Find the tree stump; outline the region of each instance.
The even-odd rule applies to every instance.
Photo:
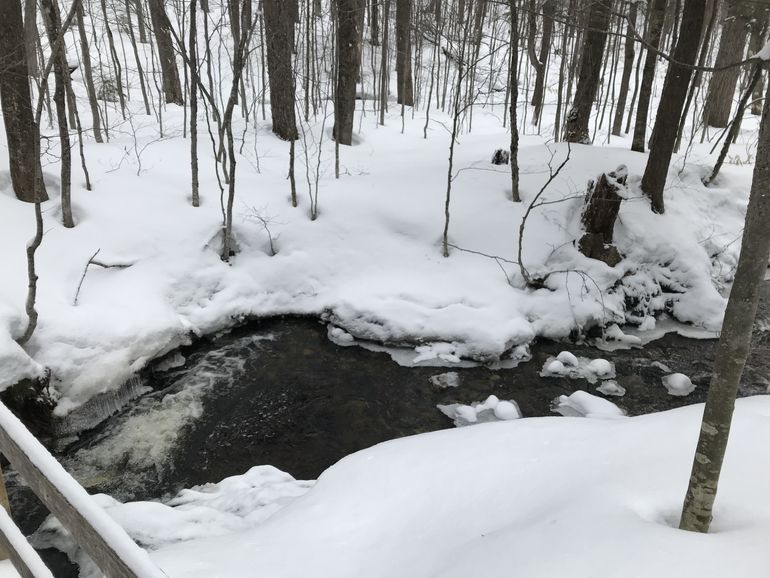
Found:
[[[597,180],[589,183],[585,204],[581,220],[585,233],[579,241],[578,246],[581,253],[590,258],[600,260],[613,267],[622,260],[620,253],[612,243],[614,226],[619,212],[621,201],[625,197],[618,193],[624,193],[626,189],[627,169],[622,164],[616,171],[601,174]]]

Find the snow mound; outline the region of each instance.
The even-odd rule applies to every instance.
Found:
[[[567,417],[585,417],[605,419],[612,419],[625,417],[625,412],[618,407],[613,403],[603,398],[591,394],[581,390],[579,390],[568,396],[561,395],[552,402],[552,411]]]
[[[590,383],[594,383],[599,380],[611,379],[615,377],[615,369],[614,364],[604,359],[591,359],[583,357],[577,357],[573,354],[564,350],[556,357],[551,356],[546,361],[540,373],[541,377],[568,377],[572,379],[585,379]]]
[[[662,376],[662,381],[669,394],[673,396],[687,396],[695,390],[696,385],[692,383],[690,379],[687,375],[680,373],[674,373],[663,377]]]
[[[474,402],[470,405],[459,404],[437,405],[439,410],[453,420],[455,426],[460,427],[479,423],[520,419],[522,415],[517,403],[512,400],[507,401],[498,399],[495,395],[491,395],[483,402]]]

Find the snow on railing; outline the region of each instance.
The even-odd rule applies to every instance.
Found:
[[[108,578],[162,578],[167,576],[151,560],[147,552],[140,548],[110,516],[94,502],[84,488],[67,473],[61,465],[26,428],[21,422],[4,404],[0,403],[0,451],[23,477],[30,488],[69,531],[83,550],[90,556]],[[4,511],[0,515],[0,540],[9,550],[9,555],[18,572],[25,578],[48,578],[52,575],[47,569],[41,571],[38,564],[40,557],[28,558],[34,551],[24,539],[26,547],[16,540],[21,534]]]

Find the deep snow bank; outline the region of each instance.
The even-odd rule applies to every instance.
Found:
[[[485,424],[415,436],[381,444],[347,457],[327,470],[311,489],[267,468],[208,489],[180,494],[171,507],[149,503],[117,504],[104,497],[98,501],[140,542],[154,551],[152,557],[171,578],[251,577],[280,578],[446,578],[573,577],[706,578],[754,578],[767,575],[770,559],[765,539],[770,531],[770,503],[765,497],[770,478],[770,454],[756,450],[770,444],[770,396],[739,399],[711,533],[704,536],[675,529],[686,487],[703,408],[702,404],[662,413],[614,420],[585,418],[533,418]]]

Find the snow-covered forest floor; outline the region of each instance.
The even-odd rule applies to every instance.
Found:
[[[384,126],[378,126],[373,101],[358,101],[354,147],[340,147],[340,179],[334,176],[334,145],[324,113],[305,125],[297,149],[298,208],[290,207],[287,174],[289,145],[271,134],[269,123],[257,118],[256,128],[236,119],[236,133],[243,137],[238,164],[234,227],[237,255],[227,264],[219,259],[222,213],[208,136],[200,136],[202,207],[190,207],[189,140],[181,138],[184,118],[181,108],[169,104],[164,113],[162,139],[155,118],[146,116],[136,93],[126,122],[114,115],[109,143],[83,142],[94,190],[86,192],[82,175],[74,168],[73,195],[75,229],[65,229],[60,221],[56,151],[44,158],[45,181],[52,199],[44,204],[45,236],[37,257],[39,327],[24,351],[12,340],[22,332],[27,284],[25,245],[35,231],[32,207],[14,199],[7,171],[0,173],[0,237],[4,267],[0,291],[0,386],[51,371],[50,390],[62,415],[96,394],[116,389],[150,360],[199,335],[219,331],[252,316],[307,314],[322,316],[355,338],[421,347],[421,355],[496,361],[537,337],[581,337],[591,326],[630,323],[651,329],[656,313],[668,312],[681,321],[717,330],[725,303],[722,291],[734,272],[751,175],[750,159],[757,121],[749,115],[718,182],[707,189],[699,182],[713,162],[707,142],[674,160],[666,191],[667,214],[653,215],[637,184],[647,156],[629,151],[629,137],[613,137],[606,146],[607,120],[591,146],[551,143],[557,72],[553,69],[539,136],[527,120],[521,122],[521,203],[511,202],[509,167],[490,164],[493,150],[509,146],[502,102],[480,100],[465,121],[455,149],[449,239],[453,246],[449,259],[441,256],[451,115],[433,109],[424,140],[425,111],[407,109],[402,131],[401,107],[392,102]],[[613,268],[580,255],[574,243],[581,235],[580,214],[587,181],[626,164],[630,182],[614,236],[624,260]],[[523,235],[523,262],[531,273],[551,273],[543,290],[525,288],[516,262],[520,221],[532,200],[568,153],[571,158],[529,215]],[[125,268],[91,267],[80,284],[87,262],[98,251],[98,261]],[[319,216],[311,221],[309,191],[316,194],[316,179]],[[75,90],[84,100],[85,91],[77,71],[73,76]]]

